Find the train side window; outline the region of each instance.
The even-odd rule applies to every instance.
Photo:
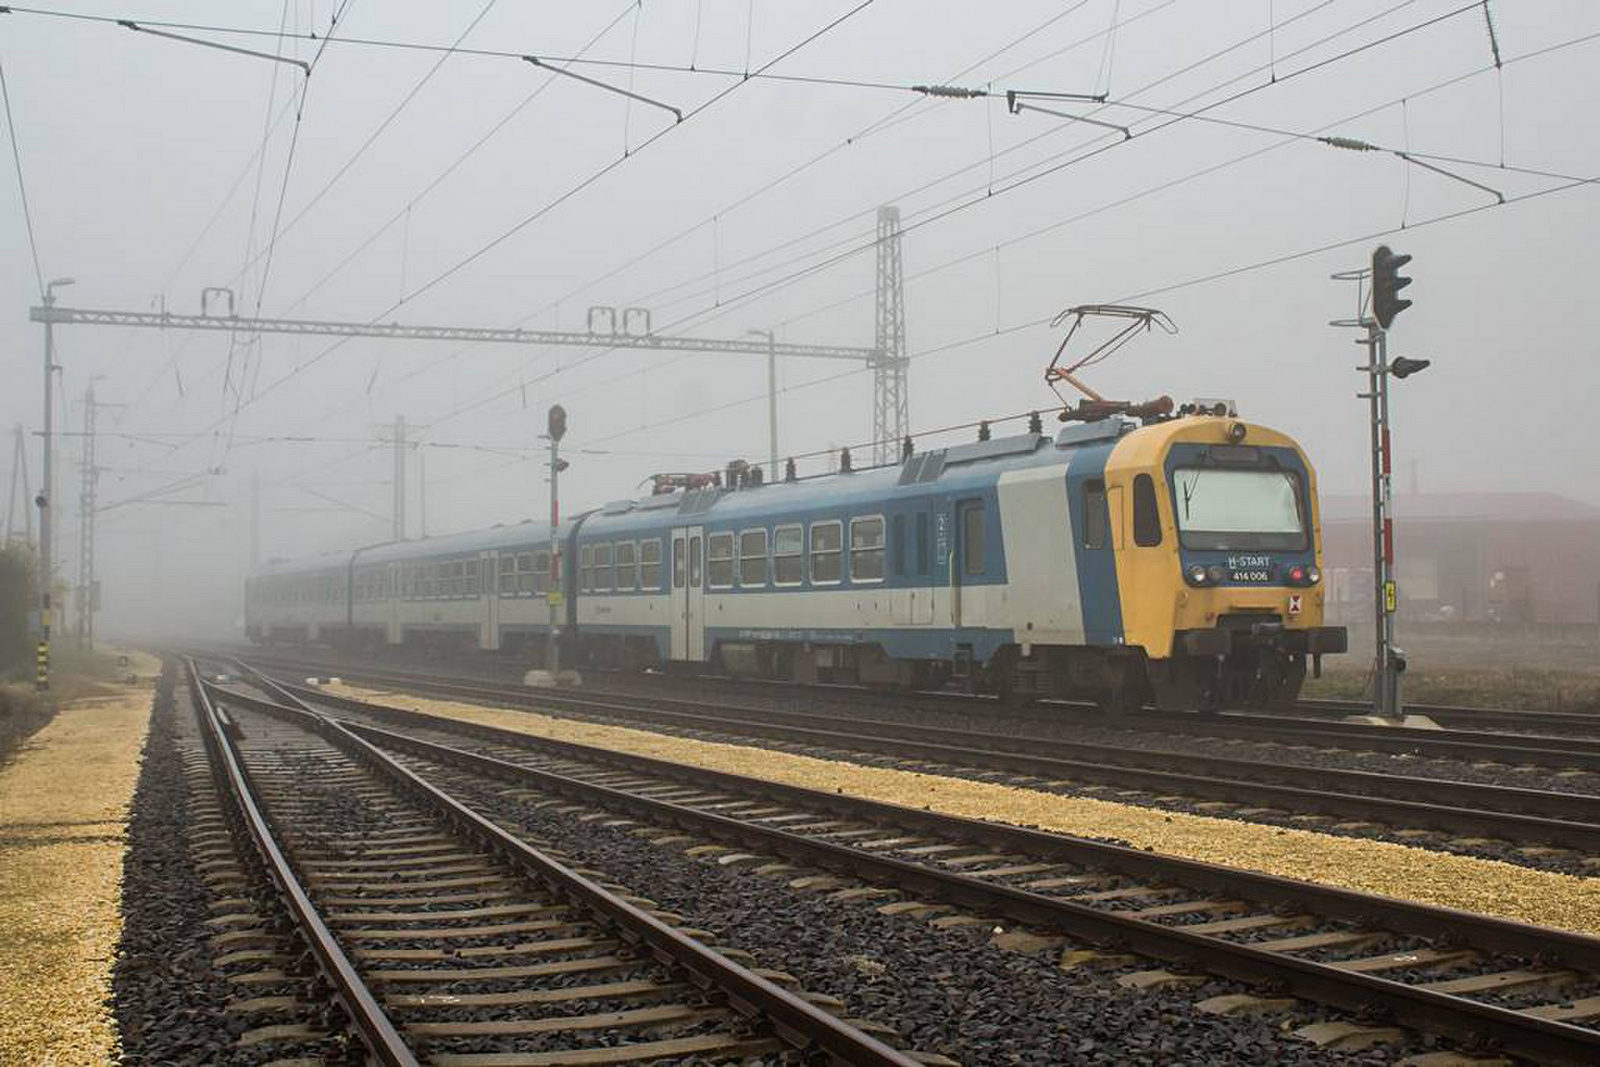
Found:
[[[661,556],[662,544],[659,538],[640,542],[640,584],[642,589],[653,591],[659,590],[661,586]]]
[[[616,587],[617,591],[633,591],[637,586],[636,555],[636,545],[632,542],[618,542],[615,547]]]
[[[1149,474],[1141,473],[1135,477],[1133,488],[1133,523],[1135,544],[1142,547],[1160,546],[1162,539],[1162,529],[1153,479]]]
[[[852,582],[880,582],[884,576],[884,519],[880,516],[865,518],[855,518],[850,521],[850,578]]]
[[[550,554],[547,550],[533,554],[532,579],[531,587],[533,592],[538,595],[543,595],[549,592],[549,577],[551,565]]]
[[[963,575],[974,576],[985,574],[985,548],[984,505],[980,500],[961,505],[961,523]]]
[[[609,543],[594,546],[594,589],[598,592],[611,592],[614,586],[614,573],[612,563],[612,547]]]
[[[1083,546],[1088,549],[1102,549],[1106,546],[1109,527],[1109,520],[1104,482],[1098,478],[1085,481],[1083,490],[1084,510]]]
[[[585,545],[580,547],[580,591],[586,593],[593,591],[594,551],[592,545]]]
[[[927,512],[919,512],[916,516],[916,573],[920,575],[927,575],[929,567],[929,542],[928,533],[929,521]]]
[[[681,588],[685,587],[687,537],[674,537],[673,544],[672,577],[674,588]]]
[[[767,545],[768,535],[765,529],[743,531],[739,536],[739,582],[742,587],[756,587],[765,586],[767,581]]]
[[[774,581],[777,586],[795,586],[801,584],[803,577],[803,540],[802,527],[797,524],[777,527],[774,531]]]
[[[689,586],[693,588],[702,588],[702,552],[701,537],[696,535],[690,537],[688,546]]]
[[[514,595],[516,591],[516,570],[517,562],[516,557],[513,553],[499,556],[498,565],[499,578],[498,583],[498,593],[503,596]]]
[[[905,515],[898,514],[893,517],[891,525],[891,553],[893,561],[893,571],[896,577],[904,576],[906,572],[905,541]]]
[[[707,583],[710,588],[725,589],[733,587],[734,571],[734,541],[732,533],[715,533],[709,535],[706,542],[707,576]]]
[[[842,522],[836,521],[813,523],[810,529],[811,543],[811,583],[816,584],[836,584],[842,579]]]

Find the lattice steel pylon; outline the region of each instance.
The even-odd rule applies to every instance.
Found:
[[[871,362],[874,380],[873,461],[877,465],[891,462],[898,456],[899,444],[909,432],[909,403],[907,383],[907,355],[900,208],[888,205],[879,207],[877,219],[876,285],[874,354]]]

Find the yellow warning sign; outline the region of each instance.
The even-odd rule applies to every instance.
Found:
[[[1384,587],[1384,600],[1386,612],[1392,613],[1397,610],[1397,587],[1395,581],[1386,581]]]
[[[564,603],[564,593],[559,590],[552,590],[547,595],[547,601],[549,605],[556,607],[561,607]]]

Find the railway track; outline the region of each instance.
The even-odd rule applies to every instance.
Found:
[[[1559,736],[1600,734],[1600,713],[1417,703],[1410,703],[1404,709],[1406,714],[1425,716],[1446,727],[1475,729],[1502,728],[1518,732],[1546,732]],[[1323,716],[1371,714],[1371,703],[1352,700],[1303,698],[1295,703],[1297,710]]]
[[[923,694],[919,708],[955,712],[967,709],[984,716],[1002,714],[1019,721],[1080,722],[1089,726],[1193,735],[1253,742],[1274,742],[1462,761],[1600,772],[1600,737],[1556,736],[1476,730],[1381,726],[1246,713],[1202,714],[1149,710],[1110,719],[1095,708],[1053,702],[1028,709],[1002,709],[991,699],[951,693]],[[496,684],[457,675],[422,674],[317,662],[317,670],[332,670],[351,680],[368,679],[384,684],[441,685],[511,691],[523,688],[508,681]],[[806,698],[873,706],[905,699],[846,687],[802,687],[763,683],[763,689],[793,691]],[[251,656],[253,663],[304,671],[308,664]],[[703,701],[681,698],[676,701],[686,709],[705,705]],[[651,701],[665,705],[673,698],[651,696]]]
[[[1600,736],[1600,712],[1564,711],[1420,703],[1406,704],[1406,714],[1426,716],[1442,726],[1472,732],[1483,730],[1561,737]],[[801,685],[796,683],[698,675],[695,681],[712,682],[738,692],[742,687],[807,696],[822,694],[844,701],[865,694],[873,703],[908,699],[904,694],[887,694],[847,685]],[[1296,701],[1289,722],[1315,727],[1334,725],[1328,721],[1337,717],[1371,714],[1371,703],[1350,699],[1303,698]],[[485,674],[504,674],[500,680],[510,684],[520,680],[521,667],[491,660],[478,661],[471,672],[457,668],[448,669],[448,677],[462,681],[485,681]],[[1001,707],[992,697],[972,696],[948,690],[914,694],[916,700],[936,699],[956,705],[996,712]],[[339,657],[319,656],[316,664],[323,669],[389,671],[382,663],[353,664]],[[1093,706],[1082,702],[1049,701],[1040,706],[1051,716],[1074,709],[1101,715]],[[1235,719],[1248,723],[1263,719],[1273,722],[1285,722],[1284,714],[1265,715],[1247,712],[1225,712],[1213,718]],[[256,648],[242,648],[220,654],[258,660]],[[1027,715],[1027,709],[1006,708],[1004,713]],[[1200,717],[1183,712],[1189,720]]]
[[[1177,796],[1243,807],[1245,811],[1325,815],[1359,824],[1437,831],[1481,849],[1487,841],[1534,847],[1532,858],[1544,859],[1547,845],[1600,856],[1600,797],[1563,792],[1221,758],[1191,753],[1179,757],[1145,750],[907,724],[759,708],[711,705],[672,699],[585,695],[439,680],[427,677],[359,674],[350,678],[425,693],[535,711],[558,711],[749,738],[754,737],[855,753],[874,753],[1044,780],[1094,784],[1161,797]]]
[[[216,689],[220,702],[272,711],[276,702],[304,699],[345,714],[343,729],[385,753],[404,753],[414,767],[451,767],[661,826],[664,842],[684,833],[717,843],[723,863],[780,861],[843,874],[894,893],[892,906],[914,914],[956,907],[988,922],[1017,923],[1169,962],[1170,967],[1129,975],[1125,985],[1183,982],[1196,970],[1240,980],[1282,993],[1379,1016],[1395,1023],[1551,1063],[1591,1063],[1600,1058],[1600,1003],[1600,939],[1076,839],[727,774],[287,687],[272,699]]]
[[[574,870],[471,809],[351,728],[303,707],[229,698],[227,709],[213,702],[191,659],[187,671],[214,770],[314,964],[371,1061],[393,1066],[427,1062],[457,1065],[651,1062],[669,1058],[766,1056],[794,1050],[840,1062],[904,1066],[919,1062],[709,947],[643,902]]]

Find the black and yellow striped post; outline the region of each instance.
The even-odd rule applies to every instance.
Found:
[[[38,692],[46,692],[50,689],[49,670],[50,615],[48,606],[42,608],[40,638],[36,648],[36,688]]]

